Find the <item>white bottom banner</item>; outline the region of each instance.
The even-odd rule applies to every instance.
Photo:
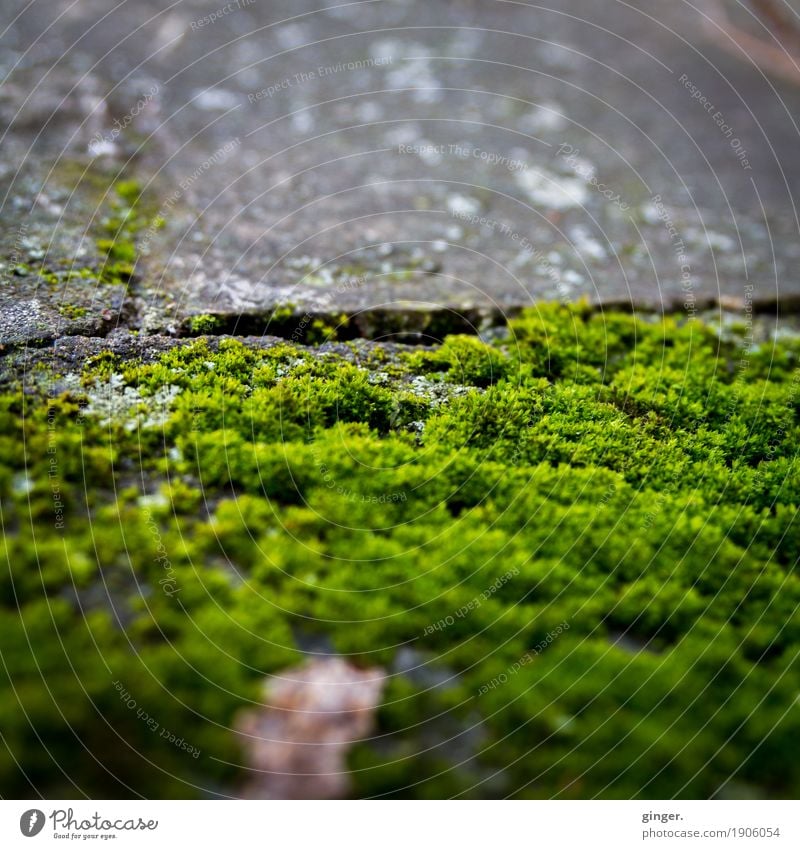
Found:
[[[102,842],[116,846],[145,847],[222,846],[232,849],[251,847],[347,847],[351,849],[426,849],[439,846],[482,849],[489,847],[561,847],[622,849],[635,846],[719,846],[726,842],[737,847],[800,847],[800,803],[783,801],[693,801],[667,802],[597,801],[355,801],[333,802],[295,801],[28,801],[0,801],[0,847],[32,846],[45,842]]]

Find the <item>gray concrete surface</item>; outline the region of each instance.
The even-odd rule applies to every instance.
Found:
[[[710,42],[698,16],[682,4],[575,0],[552,4],[455,0],[371,0],[349,3],[184,0],[178,3],[35,0],[22,5],[0,38],[0,202],[2,206],[0,328],[3,344],[42,343],[66,334],[104,335],[119,326],[160,334],[191,333],[191,316],[210,313],[224,332],[271,333],[274,309],[325,316],[351,315],[352,332],[375,336],[404,329],[424,331],[432,314],[459,329],[548,298],[691,312],[718,303],[730,309],[796,310],[800,299],[797,193],[799,89]],[[119,173],[146,186],[149,207],[164,217],[164,227],[139,229],[137,275],[126,288],[65,273],[97,262],[95,230],[109,199],[98,185]],[[63,271],[63,280],[40,280],[38,266]],[[21,262],[35,271],[16,274]]]

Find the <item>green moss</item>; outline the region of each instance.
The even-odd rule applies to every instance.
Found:
[[[110,204],[110,213],[101,220],[101,228],[106,236],[97,240],[96,245],[103,261],[98,277],[102,282],[114,285],[126,285],[135,274],[135,267],[138,255],[136,241],[138,234],[149,225],[152,219],[152,212],[144,201],[143,190],[135,180],[120,180],[114,186],[114,192]]]
[[[116,193],[126,203],[129,208],[133,208],[140,201],[142,194],[142,190],[140,184],[135,180],[121,180],[117,182],[115,187]]]
[[[208,314],[199,314],[191,317],[189,321],[191,332],[199,334],[211,333],[220,326],[221,321],[218,317]]]
[[[91,262],[85,267],[75,267],[74,260],[63,259],[58,262],[59,267],[54,268],[44,262],[35,270],[41,280],[54,287],[73,281],[84,280],[124,286],[135,276],[135,268],[138,256],[136,240],[140,232],[150,224],[154,215],[154,206],[136,180],[115,179],[115,175],[102,169],[87,168],[75,162],[60,164],[54,178],[61,185],[72,191],[88,192],[94,200],[94,208],[102,212],[98,222],[93,221],[91,232],[95,239],[97,262]],[[25,275],[35,272],[28,266],[20,265],[16,274]]]
[[[472,336],[449,336],[439,348],[430,351],[426,350],[409,355],[408,360],[411,369],[417,373],[426,374],[431,372],[444,371],[448,380],[455,383],[469,384],[477,386],[488,386],[497,382],[508,373],[509,361],[501,352]]]
[[[136,251],[135,246],[131,241],[125,240],[99,239],[97,242],[97,246],[109,259],[122,262],[133,263],[136,258]]]
[[[269,320],[278,324],[281,324],[293,318],[296,313],[296,307],[292,304],[286,303],[275,308]]]
[[[798,505],[800,501],[800,342],[788,337],[746,352],[736,334],[725,340],[707,325],[547,305],[514,321],[502,346],[453,336],[440,347],[400,357],[379,349],[345,358],[287,344],[261,349],[232,340],[191,340],[144,364],[105,351],[87,362],[80,381],[61,381],[61,395],[16,391],[0,397],[0,495],[6,539],[0,582],[0,627],[6,664],[0,680],[0,711],[9,754],[0,757],[0,789],[9,796],[28,788],[12,757],[20,758],[38,790],[61,791],[51,760],[76,762],[77,739],[120,780],[119,786],[83,749],[72,778],[90,794],[192,795],[198,785],[226,790],[241,759],[229,729],[238,711],[258,696],[262,678],[300,660],[298,637],[313,630],[358,663],[394,666],[401,646],[416,651],[423,677],[393,675],[379,717],[380,745],[362,743],[352,753],[358,795],[591,796],[656,798],[712,795],[730,777],[769,796],[797,796],[800,772],[792,747],[800,728],[795,685],[800,626]],[[159,738],[119,699],[118,680],[141,709],[201,751],[197,759]],[[156,425],[152,406],[169,405]]]
[[[71,304],[64,304],[59,307],[59,312],[63,317],[74,320],[86,316],[87,308]]]
[[[276,307],[269,316],[266,323],[265,332],[269,334],[288,337],[301,344],[316,345],[336,341],[339,336],[340,331],[347,327],[349,320],[347,315],[343,314],[334,319],[320,317],[316,317],[308,313],[304,313],[295,305],[288,303]]]
[[[326,342],[332,342],[338,339],[341,331],[348,326],[349,320],[346,314],[340,314],[337,318],[332,320],[320,318],[315,318],[307,328],[305,333],[304,340],[306,344],[322,344]]]

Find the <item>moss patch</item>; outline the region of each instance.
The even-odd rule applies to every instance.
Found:
[[[101,219],[100,227],[105,236],[97,239],[96,245],[102,258],[102,264],[99,275],[101,282],[112,284],[126,284],[134,274],[137,257],[136,237],[149,223],[150,219],[142,208],[142,191],[138,183],[132,180],[120,180],[114,185],[108,214]]]
[[[376,743],[363,743],[352,756],[359,795],[666,797],[748,792],[793,797],[800,791],[800,767],[791,752],[800,729],[796,680],[800,635],[798,423],[800,343],[791,337],[756,347],[735,330],[722,337],[709,326],[550,306],[515,319],[502,345],[453,336],[437,349],[360,360],[283,344],[259,350],[232,339],[191,341],[146,364],[105,353],[88,361],[80,376],[39,375],[0,400],[0,483],[5,553],[0,578],[0,629],[4,650],[0,710],[9,753],[0,754],[0,787],[7,796],[31,790],[13,761],[20,758],[34,787],[52,795],[76,792],[53,763],[77,764],[69,776],[83,793],[178,796],[233,787],[240,757],[229,728],[237,711],[257,698],[262,677],[299,661],[302,647],[324,640],[357,662],[398,670],[399,653],[413,650],[417,669],[392,676]]]

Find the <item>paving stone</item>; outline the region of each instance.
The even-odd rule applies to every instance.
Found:
[[[608,0],[569,0],[552,9],[503,2],[367,2],[342,5],[295,2],[215,4],[190,0],[166,9],[149,1],[113,8],[97,0],[77,4],[33,2],[6,33],[0,115],[6,128],[2,172],[5,258],[25,220],[44,239],[53,232],[46,259],[52,265],[88,250],[81,236],[91,192],[61,216],[64,162],[139,178],[166,225],[139,232],[138,278],[127,293],[94,287],[89,305],[70,293],[67,302],[86,309],[84,325],[55,320],[64,293],[42,297],[39,286],[13,281],[7,298],[9,339],[46,339],[63,332],[103,333],[118,323],[152,333],[190,333],[193,315],[213,315],[224,332],[271,333],[275,312],[350,317],[351,332],[370,336],[424,334],[440,328],[478,327],[538,300],[588,298],[596,303],[694,311],[721,302],[728,308],[796,309],[800,300],[798,224],[794,202],[800,168],[795,121],[800,89],[738,60],[709,39],[698,15],[652,0],[632,6]]]

